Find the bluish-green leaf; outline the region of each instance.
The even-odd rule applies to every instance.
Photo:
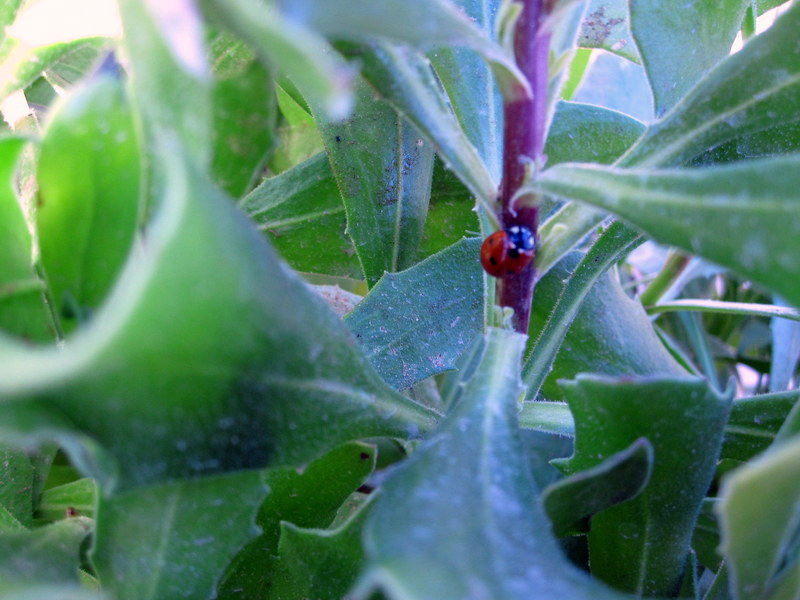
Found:
[[[612,163],[631,147],[645,130],[644,123],[622,113],[595,105],[572,102],[558,102],[549,132],[545,149],[548,167],[563,162],[586,162],[606,164]]]
[[[345,211],[337,185],[326,154],[320,153],[313,157],[278,175],[265,180],[242,200],[240,206],[269,237],[274,247],[293,268],[302,271],[357,278],[362,274],[351,241],[344,233],[346,224]]]
[[[726,426],[721,457],[747,461],[771,445],[782,425],[800,398],[800,390],[761,395],[736,399],[733,404],[730,418]]]
[[[567,198],[576,199],[613,212],[645,232],[655,240],[705,257],[773,289],[796,306],[800,306],[800,263],[796,258],[800,243],[800,200],[797,195],[800,154],[710,168],[658,170],[652,169],[624,169],[574,164],[559,165],[544,172],[535,185],[539,190]]]
[[[552,523],[554,534],[560,537],[588,532],[591,515],[636,497],[646,487],[651,475],[653,463],[653,448],[646,438],[640,438],[627,448],[612,455],[594,467],[577,473],[560,480],[543,490],[542,504]]]
[[[773,133],[779,134],[797,126],[800,116],[800,52],[796,51],[797,32],[800,27],[800,6],[795,4],[767,31],[750,40],[741,51],[727,58],[701,80],[670,113],[649,129],[647,133],[625,158],[623,164],[642,166],[674,166],[688,163],[708,150],[735,140],[742,140],[744,156],[761,156],[767,151],[774,153],[786,152],[786,148],[775,148]]]
[[[679,7],[659,0],[639,0],[630,3],[630,27],[648,74],[655,100],[656,115],[660,116],[671,107],[707,72],[730,53],[731,46],[738,31],[750,0],[701,0],[685,3]]]
[[[433,149],[413,126],[388,104],[377,98],[369,86],[360,80],[356,88],[356,105],[353,117],[341,122],[325,121],[319,107],[311,101],[312,110],[319,122],[328,154],[341,194],[347,217],[347,233],[352,239],[366,279],[371,288],[385,272],[394,272],[408,267],[416,262],[416,251],[421,237],[429,202],[433,165]]]
[[[796,437],[739,469],[723,480],[718,511],[722,533],[722,548],[729,569],[734,600],[746,600],[752,598],[795,598],[800,590],[797,569],[798,549],[797,540],[800,515],[800,439]]]
[[[398,389],[406,388],[430,376],[454,368],[456,359],[483,327],[483,275],[478,260],[480,239],[463,240],[402,273],[385,275],[365,298],[348,316],[346,321],[375,368],[390,385]]]
[[[257,510],[267,492],[261,473],[250,471],[156,485],[121,493],[110,498],[102,498],[98,507],[96,540],[92,553],[92,561],[104,590],[111,592],[117,600],[160,600],[164,598],[210,598],[226,566],[241,547],[259,532],[254,522]]]
[[[628,4],[628,0],[590,0],[583,19],[581,31],[577,42],[580,47],[587,48],[597,48],[609,51],[635,62],[641,61],[638,50],[630,31]]]
[[[350,439],[380,435],[405,437],[430,427],[434,414],[389,389],[380,379],[356,347],[344,324],[291,272],[227,198],[215,191],[204,175],[186,164],[179,147],[173,147],[163,171],[169,175],[160,211],[146,232],[145,241],[126,267],[115,289],[89,326],[69,340],[64,351],[53,348],[33,352],[7,343],[0,346],[0,428],[5,434],[54,435],[60,431],[83,431],[77,441],[87,447],[104,446],[116,460],[116,472],[107,466],[91,472],[108,485],[118,482],[125,486],[208,473],[279,464],[301,464]],[[84,465],[73,439],[72,458]]]
[[[626,448],[637,439],[646,437],[653,446],[654,462],[650,483],[635,499],[606,510],[593,517],[588,538],[592,573],[610,584],[638,595],[669,596],[677,592],[683,576],[694,526],[702,501],[714,474],[725,422],[728,415],[730,399],[711,390],[705,381],[697,378],[634,378],[612,379],[581,375],[574,381],[561,384],[576,421],[575,456],[561,463],[568,473],[577,473],[596,466],[609,456]]]
[[[383,486],[367,522],[364,541],[369,567],[354,597],[365,598],[377,587],[390,599],[493,598],[559,598],[603,600],[620,597],[575,568],[562,555],[537,500],[537,491],[524,456],[516,422],[517,403],[521,390],[519,367],[525,337],[507,331],[492,329],[478,341],[478,365],[462,379],[463,392],[457,404],[442,425]]]

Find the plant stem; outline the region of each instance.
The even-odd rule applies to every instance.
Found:
[[[504,163],[500,197],[502,208],[502,222],[504,226],[514,224],[526,226],[536,235],[538,224],[538,202],[519,202],[516,196],[530,169],[529,165],[538,165],[542,162],[545,138],[548,82],[548,58],[551,35],[549,28],[543,26],[551,8],[552,0],[522,0],[523,9],[514,33],[514,50],[518,66],[530,82],[533,97],[507,102],[504,107]],[[498,304],[514,308],[513,324],[515,331],[527,333],[536,272],[532,263],[518,274],[498,280]]]

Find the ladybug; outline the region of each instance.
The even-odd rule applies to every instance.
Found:
[[[494,232],[484,240],[481,249],[481,262],[484,270],[492,276],[500,278],[519,273],[532,262],[535,254],[535,239],[531,230],[525,226],[511,225],[502,230]]]

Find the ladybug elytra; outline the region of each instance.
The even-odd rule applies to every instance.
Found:
[[[485,239],[481,248],[481,263],[486,272],[495,277],[501,278],[516,274],[521,271],[532,262],[535,254],[535,239],[531,230],[525,226],[511,225],[502,230],[496,231]]]

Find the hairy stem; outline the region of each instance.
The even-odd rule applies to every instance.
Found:
[[[506,103],[504,107],[504,163],[500,197],[502,208],[502,222],[504,226],[515,224],[527,227],[536,234],[538,223],[538,202],[518,202],[517,193],[524,181],[530,166],[542,163],[546,129],[548,77],[548,57],[551,35],[549,28],[544,26],[551,7],[551,0],[522,0],[523,9],[514,34],[514,51],[519,66],[530,82],[533,97]],[[513,325],[516,331],[527,333],[536,274],[532,263],[518,274],[498,280],[498,304],[514,308]]]

